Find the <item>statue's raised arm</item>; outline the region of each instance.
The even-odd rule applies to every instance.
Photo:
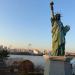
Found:
[[[52,0],[50,3],[51,13],[51,17],[54,18],[54,10],[53,6],[54,4]]]

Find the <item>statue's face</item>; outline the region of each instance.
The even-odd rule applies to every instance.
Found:
[[[56,14],[55,17],[56,15],[56,20],[60,20],[60,14]]]
[[[57,19],[60,20],[60,16],[59,15]]]

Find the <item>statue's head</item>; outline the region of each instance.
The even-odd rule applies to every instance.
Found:
[[[60,20],[61,14],[59,13],[58,12],[55,16],[56,21],[57,20]]]

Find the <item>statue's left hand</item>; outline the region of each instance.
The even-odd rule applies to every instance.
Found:
[[[67,24],[64,28],[65,32],[68,32],[70,30],[70,26],[68,25]]]

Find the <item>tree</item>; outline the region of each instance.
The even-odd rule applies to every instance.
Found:
[[[4,59],[4,58],[8,57],[9,52],[8,51],[4,49],[0,49],[0,58]]]

